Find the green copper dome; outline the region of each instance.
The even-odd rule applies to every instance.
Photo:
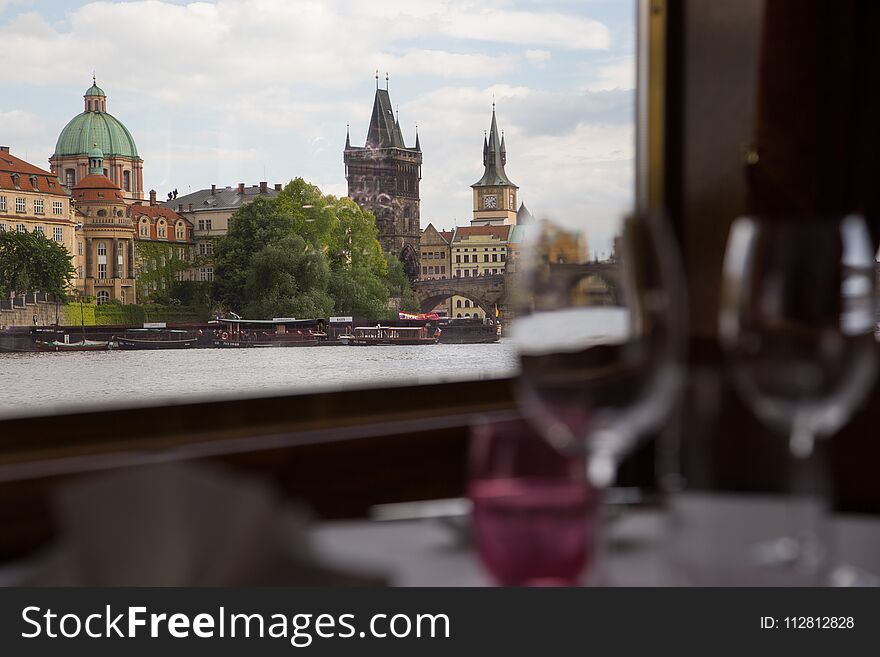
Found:
[[[55,156],[83,155],[88,154],[93,145],[97,145],[103,153],[104,157],[122,156],[121,157],[139,158],[137,148],[133,138],[124,125],[111,115],[103,112],[83,112],[72,119],[64,128],[60,134],[55,147]]]
[[[84,96],[96,96],[105,97],[106,95],[104,91],[94,83],[85,93]]]

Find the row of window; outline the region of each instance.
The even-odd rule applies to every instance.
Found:
[[[76,183],[76,170],[72,168],[65,169],[65,184],[68,188],[72,188]],[[123,176],[122,187],[124,191],[129,192],[131,191],[131,172],[127,170],[123,170]],[[112,172],[105,168],[103,170],[103,175],[109,177],[108,174]],[[115,169],[113,179],[115,180]],[[82,166],[85,170],[85,165]]]
[[[198,230],[212,230],[212,219],[199,219],[197,222],[197,226]]]
[[[442,252],[422,252],[422,259],[441,259],[445,257],[445,254]]]
[[[24,197],[15,197],[14,201],[15,213],[27,213],[27,199]],[[43,199],[33,199],[33,214],[40,215],[45,214],[45,205]],[[58,216],[63,216],[64,212],[64,205],[63,201],[52,201],[52,214]],[[0,196],[0,212],[8,212],[8,201],[6,196]]]
[[[64,241],[64,235],[63,228],[56,225],[53,229],[53,237],[54,241],[61,243]],[[27,232],[27,226],[24,224],[16,224],[15,230],[22,233]],[[45,228],[42,226],[35,226],[34,231],[45,235]],[[0,223],[0,232],[5,232],[7,228],[6,224]]]
[[[474,269],[456,270],[454,276],[457,277],[474,277],[503,274],[503,269],[494,268],[490,270],[488,268],[482,272],[478,269]]]
[[[445,274],[446,272],[446,266],[422,266],[422,275]]]
[[[175,239],[180,240],[186,240],[186,231],[185,224],[180,221],[175,224]],[[145,218],[141,218],[139,231],[140,237],[150,237],[150,229],[149,220]],[[163,219],[158,221],[156,230],[158,238],[167,238],[167,227]]]
[[[505,262],[505,253],[491,253],[491,262]],[[474,253],[472,262],[470,255],[465,254],[463,257],[463,263],[475,262],[474,263],[478,262],[478,255]],[[483,256],[483,262],[490,262],[490,254],[486,253]],[[456,255],[455,263],[462,263],[462,255]]]
[[[456,247],[455,250],[456,253],[461,252],[466,252],[471,251],[475,252],[480,250],[476,247],[470,248],[464,248]],[[498,251],[499,247],[491,247],[491,251]],[[483,251],[489,251],[489,247],[483,247]],[[500,247],[502,251],[505,247]]]

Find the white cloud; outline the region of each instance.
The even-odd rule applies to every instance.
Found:
[[[603,64],[595,69],[589,88],[595,90],[635,89],[636,63],[634,56],[627,56],[614,61]]]
[[[537,68],[543,68],[552,56],[550,52],[546,50],[534,49],[530,49],[525,52],[526,61]]]
[[[582,9],[514,9],[507,0],[420,1],[400,0],[366,3],[359,0],[224,0],[179,4],[158,0],[128,2],[93,2],[68,11],[63,21],[50,23],[30,9],[0,24],[0,82],[7,88],[59,91],[58,103],[35,114],[23,105],[0,116],[13,144],[29,151],[33,162],[44,165],[62,125],[82,107],[79,95],[96,68],[99,84],[109,93],[108,109],[130,128],[145,160],[145,184],[163,194],[169,187],[284,181],[301,174],[329,193],[345,195],[341,150],[349,121],[353,143],[362,143],[369,119],[373,70],[390,71],[392,99],[400,103],[404,134],[410,144],[418,120],[425,160],[422,184],[422,225],[465,225],[471,216],[471,184],[480,176],[482,136],[489,124],[493,93],[508,143],[510,176],[521,186],[521,198],[532,210],[573,215],[588,207],[591,216],[611,216],[630,200],[632,91],[632,58],[610,59],[611,33],[604,24],[581,15]],[[549,73],[562,68],[573,71],[581,89],[560,85],[538,88]],[[108,35],[93,54],[89,47],[96,35]]]
[[[611,34],[606,26],[595,20],[553,12],[530,12],[492,9],[480,11],[451,11],[440,19],[438,25],[442,33],[454,38],[480,40],[521,45],[544,45],[573,50],[607,50],[611,44]]]

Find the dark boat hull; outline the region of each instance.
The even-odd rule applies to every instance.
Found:
[[[399,339],[401,340],[387,339],[353,338],[345,339],[340,338],[340,344],[348,346],[389,346],[393,345],[402,346],[407,346],[428,345],[437,343],[437,338],[411,339]]]
[[[185,349],[197,346],[198,338],[179,340],[141,340],[126,338],[117,338],[118,348],[122,350],[150,350],[173,349]]]
[[[306,347],[318,345],[318,340],[290,340],[286,341],[282,340],[276,341],[241,341],[229,339],[225,340],[220,339],[216,339],[212,341],[214,347],[223,348],[257,348],[280,347]]]

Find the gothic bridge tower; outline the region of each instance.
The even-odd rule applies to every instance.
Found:
[[[349,196],[363,209],[371,212],[375,215],[379,241],[383,251],[400,259],[410,279],[415,280],[420,274],[419,251],[420,230],[419,185],[421,174],[422,155],[417,130],[414,147],[405,146],[398,119],[394,115],[388,91],[388,77],[386,73],[386,89],[379,89],[377,74],[377,85],[370,124],[364,147],[352,146],[347,133],[344,154],[345,170]]]

